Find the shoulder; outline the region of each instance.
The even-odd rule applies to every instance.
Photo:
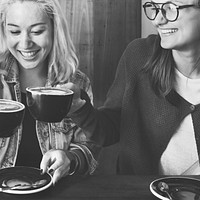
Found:
[[[123,59],[126,64],[127,68],[129,66],[132,70],[135,69],[141,69],[147,61],[152,55],[155,43],[156,43],[156,40],[160,37],[157,35],[150,35],[146,38],[139,38],[134,40],[130,43],[129,43],[122,56]]]
[[[150,35],[146,38],[140,38],[136,39],[129,43],[122,56],[120,60],[120,65],[119,69],[125,70],[126,73],[129,78],[130,76],[130,80],[133,80],[135,77],[135,75],[139,75],[142,69],[148,60],[152,55],[154,47],[156,42],[159,37],[158,35]]]
[[[130,42],[128,46],[129,48],[133,46],[137,46],[141,47],[146,46],[144,47],[149,46],[151,46],[155,43],[156,39],[160,36],[153,34],[149,35],[148,37],[144,38],[139,38],[135,39],[131,42]]]
[[[151,34],[153,35],[150,35],[146,38],[140,38],[136,39],[129,43],[126,49],[127,54],[128,52],[131,53],[136,52],[134,53],[144,54],[144,53],[148,54],[150,53],[151,55],[153,47],[155,42],[158,38],[158,35],[157,35]]]

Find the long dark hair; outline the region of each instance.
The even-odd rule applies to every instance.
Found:
[[[148,73],[153,90],[154,90],[157,95],[166,96],[171,90],[175,81],[175,63],[172,55],[172,51],[169,49],[163,49],[160,44],[161,38],[160,40],[160,36],[157,36],[153,49],[153,53],[152,55],[145,65],[143,69],[144,71]]]

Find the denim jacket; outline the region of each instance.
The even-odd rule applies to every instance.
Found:
[[[46,153],[49,149],[61,149],[65,150],[72,149],[80,149],[85,156],[88,165],[88,169],[87,173],[92,174],[96,168],[97,164],[95,157],[96,151],[97,149],[93,143],[85,136],[84,132],[74,124],[70,118],[66,117],[61,122],[55,123],[48,123],[44,122],[36,121],[36,132],[42,154]],[[11,99],[18,101],[21,101],[21,96],[19,78],[19,71],[17,63],[14,57],[10,56],[7,62],[0,64],[0,75],[6,82],[7,88],[5,86],[0,88],[0,94],[6,94],[3,96],[1,95],[0,98],[7,98],[6,91],[1,91],[2,90],[9,90],[11,95]],[[0,138],[0,168],[10,167],[15,165],[16,160],[19,147],[20,141],[22,137],[22,125],[11,138]],[[81,89],[87,93],[90,98],[91,102],[93,101],[93,96],[91,87],[90,82],[87,76],[83,73],[77,70],[75,74],[72,76],[70,81],[75,83],[79,85]],[[48,79],[45,86],[50,86]]]

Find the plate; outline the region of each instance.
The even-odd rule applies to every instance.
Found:
[[[15,166],[17,167],[12,167],[0,169],[0,192],[3,192],[13,194],[30,194],[39,192],[44,190],[48,188],[52,185],[52,176],[48,173],[42,174],[41,176],[41,172],[40,169],[31,167],[19,166]]]
[[[169,193],[172,198],[172,199],[181,200],[200,200],[200,180],[195,178],[185,177],[164,177],[166,178],[162,178],[154,180],[150,185],[150,190],[154,196],[155,195],[158,198],[164,200],[169,200],[169,196],[168,198],[166,193],[160,191],[158,187],[159,182],[164,182],[168,184],[169,188]]]

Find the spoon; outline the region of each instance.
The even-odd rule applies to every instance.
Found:
[[[160,191],[166,193],[169,199],[172,200],[173,200],[170,194],[169,193],[169,187],[167,183],[163,182],[159,182],[158,187]]]

